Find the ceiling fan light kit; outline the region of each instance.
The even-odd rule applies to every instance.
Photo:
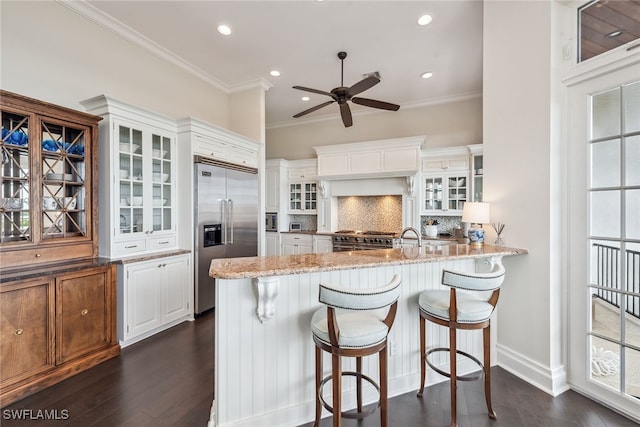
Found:
[[[292,86],[296,89],[328,96],[333,99],[303,111],[293,116],[294,118],[298,118],[336,102],[338,103],[342,120],[345,127],[349,127],[353,124],[351,111],[349,106],[348,101],[368,107],[392,111],[399,111],[399,105],[372,99],[358,97],[354,96],[369,89],[379,83],[380,81],[378,72],[370,73],[364,79],[349,87],[344,87],[344,63],[347,53],[342,51],[338,53],[338,57],[341,61],[341,86],[333,89],[329,92],[300,86]]]

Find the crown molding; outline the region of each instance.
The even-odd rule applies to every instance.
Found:
[[[266,92],[274,85],[264,78],[260,78],[255,80],[250,81],[236,85],[229,88],[229,92],[232,93],[239,92],[251,89],[257,88],[261,89]]]
[[[227,94],[231,92],[230,88],[219,80],[192,64],[152,41],[145,36],[119,21],[99,10],[84,0],[56,0],[56,2],[64,6],[77,13],[81,16],[110,31],[128,41],[183,69],[198,78],[222,91]]]

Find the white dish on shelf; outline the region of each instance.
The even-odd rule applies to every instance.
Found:
[[[59,181],[73,182],[74,178],[73,174],[69,173],[68,174],[58,173],[48,173],[44,176],[46,180]]]
[[[127,170],[120,169],[119,173],[120,175],[120,179],[128,179],[129,177],[129,171]]]
[[[166,151],[158,149],[153,149],[152,152],[152,156],[155,157],[160,158],[164,158],[168,152],[169,151]]]
[[[165,173],[161,173],[155,172],[153,174],[153,181],[158,182],[167,182],[167,181],[169,178],[169,174]]]
[[[143,197],[141,196],[135,196],[131,197],[128,197],[127,200],[130,205],[135,207],[138,206],[142,206],[143,202]]]
[[[120,152],[127,153],[136,153],[136,152],[140,147],[141,146],[137,144],[121,143],[119,145]]]

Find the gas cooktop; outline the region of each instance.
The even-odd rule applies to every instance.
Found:
[[[369,235],[380,235],[389,236],[397,234],[395,232],[385,231],[381,231],[369,230],[365,231],[359,230],[340,230],[335,232],[335,234],[348,234]]]

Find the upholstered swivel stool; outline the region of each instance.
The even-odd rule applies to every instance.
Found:
[[[431,290],[422,292],[419,297],[420,334],[421,374],[421,384],[417,396],[422,396],[424,389],[427,365],[440,374],[450,378],[451,422],[451,426],[457,426],[457,411],[456,390],[457,380],[469,381],[477,379],[484,374],[484,385],[485,397],[489,417],[495,420],[496,416],[491,405],[490,372],[490,319],[498,300],[500,287],[503,281],[505,272],[504,267],[499,264],[495,264],[489,273],[476,273],[458,272],[445,269],[442,274],[442,284],[451,288],[447,290]],[[468,330],[483,329],[483,363],[468,353],[457,349],[456,334],[457,329]],[[438,347],[426,351],[426,320],[449,328],[449,347]],[[477,375],[470,374],[463,376],[457,376],[457,353],[468,357],[481,367],[481,373]],[[431,363],[428,357],[432,352],[448,351],[450,359],[450,372],[446,372],[438,368]],[[492,291],[488,298],[483,298],[468,292],[457,292],[457,289],[473,291]]]
[[[349,289],[322,283],[320,284],[319,301],[326,305],[312,315],[311,328],[316,348],[315,352],[316,374],[316,416],[314,425],[318,427],[323,406],[333,414],[333,426],[341,426],[341,417],[350,418],[362,418],[374,412],[377,406],[363,412],[362,403],[362,380],[369,382],[379,391],[380,397],[379,403],[381,420],[381,426],[387,426],[387,337],[395,318],[400,290],[401,279],[396,274],[389,283],[382,287],[370,289]],[[357,412],[341,412],[342,379],[343,374],[356,377]],[[374,354],[379,354],[379,385],[369,377],[362,374],[362,357]],[[332,360],[332,373],[323,379],[322,351],[330,352]],[[341,357],[356,357],[356,372],[342,372]],[[330,379],[332,383],[333,405],[328,404],[323,397],[323,387]],[[387,307],[387,310],[377,310]]]

